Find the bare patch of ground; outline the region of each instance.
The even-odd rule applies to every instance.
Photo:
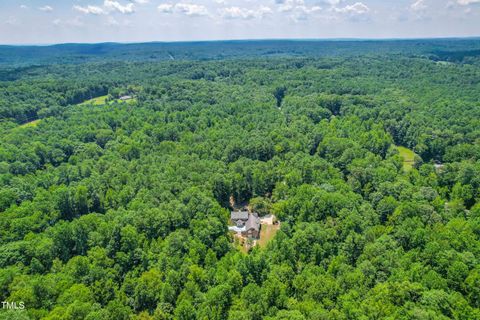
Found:
[[[264,248],[266,247],[268,243],[272,240],[280,228],[280,224],[262,224],[260,232],[260,238],[258,242],[259,247]]]

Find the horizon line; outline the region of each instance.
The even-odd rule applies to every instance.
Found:
[[[378,38],[360,37],[346,37],[324,38],[255,38],[233,39],[192,40],[181,40],[163,41],[159,40],[143,41],[110,41],[88,42],[69,42],[47,43],[32,43],[18,44],[0,43],[0,46],[29,47],[33,46],[44,47],[66,45],[88,45],[111,44],[127,45],[134,44],[163,44],[186,43],[203,43],[226,42],[249,42],[272,41],[284,41],[288,42],[303,41],[319,42],[324,41],[339,42],[344,41],[348,42],[365,41],[404,41],[427,40],[480,40],[480,35],[478,36],[461,36],[429,37],[382,37]]]

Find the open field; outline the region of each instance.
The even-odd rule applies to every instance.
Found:
[[[133,98],[126,100],[122,100],[118,99],[114,100],[118,103],[125,103],[129,105],[135,104],[137,102],[137,98],[133,97]]]
[[[399,146],[397,146],[397,150],[398,150],[401,156],[404,160],[403,161],[403,167],[404,171],[408,172],[409,171],[413,168],[414,163],[415,153],[411,150],[405,147]]]
[[[85,105],[89,104],[96,105],[102,105],[106,104],[106,101],[108,96],[107,95],[98,97],[85,101],[79,105]]]
[[[41,121],[41,119],[36,119],[38,120],[34,120],[23,124],[19,126],[19,128],[23,128],[34,127],[38,126],[38,125]]]
[[[80,105],[92,105],[99,106],[108,104],[112,104],[114,102],[121,103],[125,103],[131,105],[136,103],[137,99],[134,97],[131,99],[126,100],[116,99],[107,103],[107,99],[108,97],[106,94],[105,96],[95,97],[97,98],[90,99],[79,104]]]

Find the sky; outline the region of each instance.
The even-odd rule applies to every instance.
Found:
[[[126,42],[252,39],[298,38],[305,39],[352,38],[415,38],[480,36],[480,0],[291,0],[84,0],[0,0],[0,44],[46,44],[72,42]]]

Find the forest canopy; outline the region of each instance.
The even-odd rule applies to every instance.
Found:
[[[47,47],[28,52],[24,47],[0,47],[0,301],[25,303],[24,310],[0,310],[0,319],[155,319],[480,319],[480,75],[479,40],[452,40],[368,42],[328,42],[319,54],[316,42],[252,42],[242,47],[238,43],[178,44],[171,47],[158,44],[83,46],[84,60],[75,47]],[[259,213],[276,215],[282,226],[265,247],[254,246],[248,253],[238,249],[228,229],[232,198],[237,203],[250,203]],[[173,61],[151,52],[161,48],[182,57]],[[17,63],[12,50],[20,53]]]

